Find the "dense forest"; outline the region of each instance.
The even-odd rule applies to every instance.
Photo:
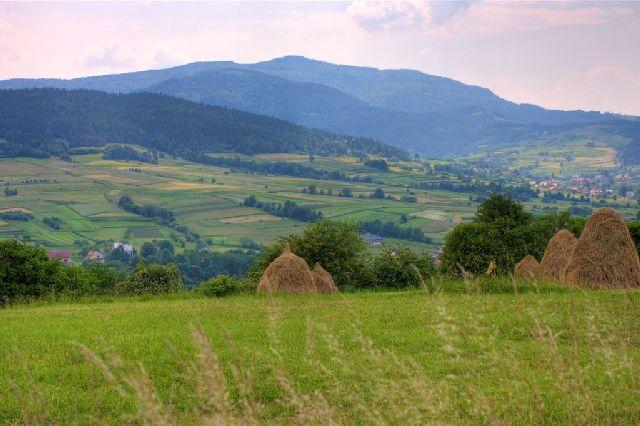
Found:
[[[195,158],[207,152],[231,151],[247,154],[277,152],[312,152],[319,155],[333,155],[364,152],[392,157],[407,158],[408,154],[401,150],[370,139],[336,135],[325,131],[304,128],[281,120],[225,108],[199,104],[167,96],[149,93],[113,94],[88,90],[28,89],[28,90],[0,90],[0,140],[0,156],[31,156],[42,157],[66,154],[69,148],[81,146],[100,146],[110,143],[133,144],[187,158]]]

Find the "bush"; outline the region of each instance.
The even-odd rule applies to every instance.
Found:
[[[147,294],[161,294],[174,293],[184,289],[182,279],[179,270],[175,264],[163,265],[155,264],[146,266],[141,262],[126,280],[117,284],[116,288],[116,292],[120,294],[134,295]]]
[[[97,282],[97,277],[89,272],[84,268],[73,265],[69,265],[61,268],[60,279],[56,282],[55,289],[55,293],[74,298],[92,294],[96,294]]]
[[[39,297],[52,291],[57,281],[60,277],[60,262],[50,260],[45,249],[34,247],[11,240],[0,241],[0,303],[23,298]]]
[[[238,293],[240,289],[239,281],[235,278],[228,275],[219,275],[215,277],[205,281],[200,282],[196,288],[196,291],[201,294],[208,297],[222,297]]]
[[[418,287],[420,284],[420,277],[414,268],[418,268],[423,279],[426,280],[432,276],[435,270],[427,254],[419,256],[406,247],[399,247],[397,248],[386,248],[373,258],[372,263],[372,274],[374,278],[374,286],[379,287],[402,288]]]

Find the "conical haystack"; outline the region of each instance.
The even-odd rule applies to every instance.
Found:
[[[569,284],[586,286],[593,288],[625,288],[640,287],[640,260],[628,229],[624,221],[616,211],[610,208],[602,208],[592,215],[587,222],[583,232],[578,240],[573,254],[564,272],[564,281]]]
[[[547,246],[543,257],[540,263],[540,276],[545,279],[552,281],[560,282],[564,279],[563,275],[564,271],[572,256],[578,239],[569,231],[564,229],[557,232],[550,240]]]
[[[517,263],[514,269],[514,276],[517,278],[521,278],[530,279],[537,278],[539,274],[539,265],[535,257],[531,255],[526,255],[521,261]]]
[[[317,293],[314,278],[305,260],[297,256],[287,249],[268,266],[260,280],[257,291],[263,293],[313,294]]]
[[[318,293],[331,293],[338,292],[338,289],[330,273],[325,270],[317,261],[315,265],[311,272],[315,281],[315,285],[317,289]]]

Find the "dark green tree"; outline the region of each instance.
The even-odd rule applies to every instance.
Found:
[[[44,249],[27,245],[13,240],[0,241],[0,304],[4,301],[10,301],[20,298],[34,298],[42,296],[52,291],[60,276],[61,262],[50,260]]]

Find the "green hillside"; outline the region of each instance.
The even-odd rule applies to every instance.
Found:
[[[30,89],[26,90],[0,90],[0,139],[6,139],[0,146],[0,155],[8,156],[27,155],[43,155],[64,151],[66,146],[101,146],[107,143],[137,144],[152,149],[188,158],[196,158],[206,152],[227,151],[250,153],[303,151],[331,155],[359,151],[388,156],[407,156],[402,150],[367,139],[336,135],[324,131],[309,129],[269,117],[218,107],[204,105],[158,94],[140,93],[121,95],[85,90]]]

